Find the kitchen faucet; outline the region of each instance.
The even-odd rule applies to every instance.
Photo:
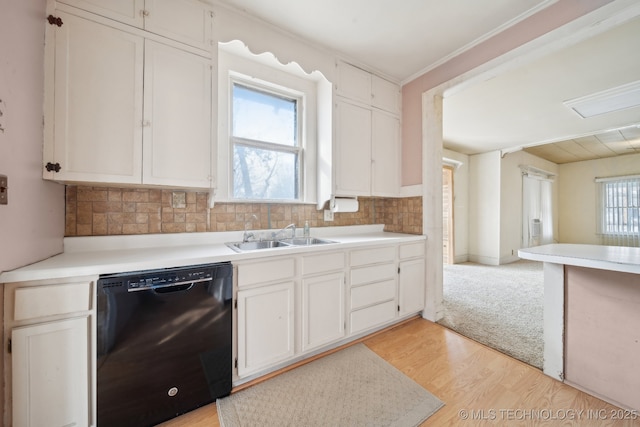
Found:
[[[242,242],[247,242],[250,238],[255,238],[255,234],[252,232],[248,232],[248,225],[252,223],[253,220],[257,220],[258,219],[256,215],[254,214],[253,214],[250,219],[250,220],[245,222],[243,236]]]
[[[294,223],[292,223],[283,228],[276,232],[272,233],[272,238],[275,240],[280,234],[285,232],[288,229],[292,229],[291,238],[295,238],[295,231],[296,227]]]

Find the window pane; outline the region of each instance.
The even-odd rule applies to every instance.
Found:
[[[233,197],[241,199],[271,199],[294,200],[298,199],[298,156],[294,153],[287,153],[234,144],[234,160]]]
[[[297,146],[296,120],[297,116],[297,101],[249,88],[238,84],[233,84],[233,93],[232,134],[236,137],[281,144],[289,146]]]

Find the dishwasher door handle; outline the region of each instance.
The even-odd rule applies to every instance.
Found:
[[[189,281],[177,282],[160,285],[153,285],[137,287],[128,289],[128,292],[150,291],[154,291],[158,293],[164,293],[184,291],[190,290],[196,283],[209,282],[213,280],[212,278],[203,278]]]

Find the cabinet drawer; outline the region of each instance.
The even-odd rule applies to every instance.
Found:
[[[280,259],[272,259],[268,261],[248,264],[242,264],[238,265],[238,286],[242,287],[259,283],[265,283],[292,278],[295,274],[295,258],[282,258]]]
[[[389,263],[387,264],[377,265],[353,269],[351,271],[351,278],[350,282],[351,286],[374,282],[394,278],[397,274],[397,269],[394,263]]]
[[[92,288],[91,283],[80,282],[82,283],[71,283],[55,285],[23,287],[15,289],[14,302],[14,321],[78,312],[91,310]]]
[[[341,270],[345,268],[345,256],[343,252],[335,253],[307,256],[303,257],[302,264],[302,275],[308,275],[327,272],[337,270]]]
[[[390,301],[388,302],[376,305],[352,312],[350,318],[350,332],[353,333],[361,331],[384,323],[393,319],[394,319],[396,312],[396,305],[394,301]]]
[[[400,259],[404,259],[416,257],[420,257],[424,256],[425,252],[425,243],[423,242],[416,243],[400,245],[399,253]]]
[[[375,283],[368,285],[356,287],[351,289],[351,309],[353,310],[373,304],[394,299],[396,294],[396,285],[395,280],[387,280],[387,281]]]
[[[355,250],[351,252],[351,266],[359,266],[363,265],[394,261],[395,257],[395,246],[389,246],[387,247],[375,248],[369,249]]]

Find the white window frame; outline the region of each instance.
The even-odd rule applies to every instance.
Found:
[[[299,202],[304,199],[304,145],[303,141],[304,115],[304,94],[289,89],[277,88],[272,85],[258,84],[238,75],[231,75],[229,87],[231,91],[230,100],[233,104],[233,87],[237,84],[251,90],[266,93],[273,96],[292,100],[296,102],[296,146],[291,146],[260,140],[256,140],[233,136],[232,126],[229,127],[230,131],[229,166],[230,174],[229,183],[231,184],[229,197],[236,201],[267,202],[271,201],[276,202]],[[242,145],[248,147],[280,152],[295,154],[297,159],[296,172],[296,197],[292,199],[238,198],[234,198],[233,177],[234,172],[233,167],[234,149],[236,145]],[[232,123],[233,117],[233,108],[230,106],[229,111],[230,123]]]
[[[214,201],[241,203],[252,203],[313,204],[317,203],[317,172],[318,108],[318,82],[316,77],[304,73],[296,66],[279,64],[275,59],[266,61],[263,54],[258,57],[254,55],[241,55],[236,51],[228,51],[221,47],[218,52],[218,120],[216,173],[218,185],[215,191]],[[269,90],[281,91],[301,97],[302,103],[298,105],[300,117],[299,140],[303,152],[300,160],[300,189],[297,200],[233,199],[232,182],[233,177],[232,162],[233,151],[230,140],[231,128],[232,84],[235,79],[249,83],[248,86],[255,86]]]
[[[633,227],[633,223],[629,219],[629,212],[635,210],[640,210],[640,175],[635,175],[631,176],[625,176],[602,178],[596,178],[598,189],[597,216],[597,234],[603,238],[603,243],[611,245],[622,246],[640,246],[640,226]],[[611,224],[607,222],[607,217],[606,210],[614,210],[614,216],[618,218],[626,218],[620,222]],[[615,194],[608,194],[608,189],[611,191],[623,191],[628,194],[623,195]]]

